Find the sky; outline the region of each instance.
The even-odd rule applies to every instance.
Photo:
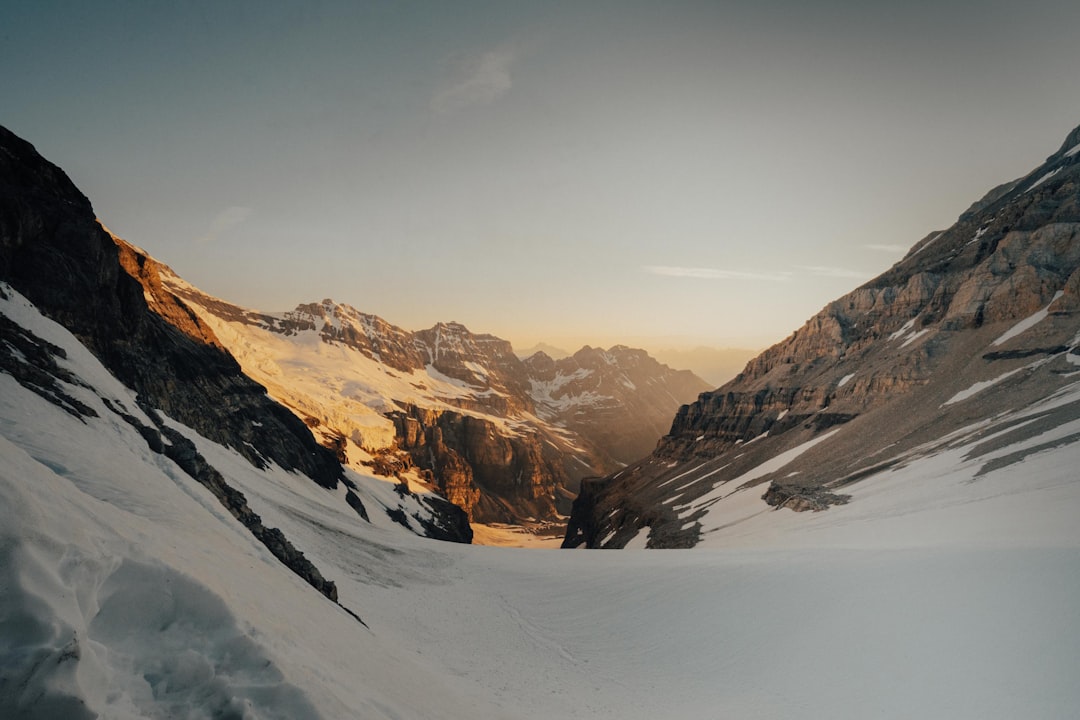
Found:
[[[781,340],[829,302],[890,267],[920,238],[947,225],[991,187],[1025,174],[1054,152],[1080,120],[1080,74],[1076,73],[1080,2],[911,1],[519,2],[58,2],[27,0],[0,5],[0,121],[69,173],[109,229],[145,249],[204,291],[248,307],[274,312],[329,297],[412,330],[451,320],[510,340],[518,349],[542,341],[565,347],[626,343],[645,347],[764,347]]]

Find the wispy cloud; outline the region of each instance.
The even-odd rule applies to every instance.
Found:
[[[220,211],[211,222],[207,232],[195,241],[200,244],[205,244],[216,241],[221,235],[245,221],[252,214],[252,208],[241,206],[232,206]]]
[[[769,272],[723,269],[703,267],[661,266],[642,266],[644,271],[654,275],[684,278],[712,280],[743,280],[777,282],[786,282],[799,275],[823,277],[858,279],[866,279],[870,276],[866,272],[846,268],[823,266],[796,266],[796,271],[777,271]]]
[[[698,267],[654,266],[643,266],[644,270],[649,273],[662,276],[703,279],[738,280],[754,280],[776,282],[782,282],[790,279],[792,273],[786,272],[773,272],[773,273]]]
[[[872,250],[894,254],[905,253],[908,249],[907,247],[895,244],[867,244],[862,247]]]
[[[436,113],[449,113],[468,106],[486,104],[491,102],[511,89],[513,85],[511,69],[518,57],[516,49],[510,46],[504,46],[462,59],[456,63],[454,69],[433,95],[431,106]]]
[[[816,276],[839,278],[864,279],[870,277],[866,272],[839,267],[817,266],[798,266],[799,269]]]

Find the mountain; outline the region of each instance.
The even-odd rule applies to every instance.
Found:
[[[563,349],[547,343],[540,342],[528,348],[515,350],[518,357],[523,360],[541,351],[554,359],[560,359],[571,356],[571,353]]]
[[[734,717],[945,717],[961,719],[1068,718],[1080,704],[1075,668],[1080,664],[1080,557],[1077,419],[1057,422],[1076,405],[1080,387],[1068,379],[1041,402],[983,418],[874,484],[855,483],[851,502],[820,513],[757,512],[732,535],[711,535],[723,552],[541,552],[433,541],[403,528],[423,518],[420,494],[336,463],[304,426],[241,375],[195,312],[161,284],[161,268],[110,237],[66,177],[22,141],[0,130],[0,717],[22,720],[166,718],[411,718],[484,719],[713,717],[719,708]],[[999,350],[1058,316],[1049,315],[1003,341]]]
[[[202,293],[144,251],[107,231],[94,217],[88,202],[59,170],[21,157],[33,151],[22,147],[10,169],[12,206],[33,216],[32,222],[13,215],[6,265],[14,288],[46,313],[67,325],[149,404],[256,461],[305,472],[327,487],[335,488],[344,462],[372,482],[365,482],[391,517],[411,530],[442,539],[469,540],[468,521],[511,524],[558,533],[581,478],[611,471],[650,451],[668,415],[707,386],[690,373],[673,370],[627,348],[577,353],[589,367],[574,362],[532,373],[504,339],[474,333],[454,322],[413,333],[333,301],[301,305],[291,312],[275,314],[250,311]],[[23,236],[27,226],[39,234],[56,233],[70,259]],[[207,393],[222,393],[230,402],[217,414],[205,412]],[[71,286],[59,286],[50,279],[58,273],[71,278]],[[265,412],[274,418],[256,425],[251,419]],[[312,432],[334,456],[312,445]],[[175,377],[197,377],[197,383],[176,382]],[[80,244],[84,235],[94,236],[94,245]],[[33,163],[37,176],[22,177]],[[361,506],[354,491],[349,501]]]
[[[663,430],[670,416],[664,412],[677,398],[696,394],[709,386],[690,371],[675,371],[657,361],[643,350],[618,345],[606,350],[586,346],[571,356],[556,360],[541,351],[523,361],[531,386],[530,393],[540,418],[573,432],[585,439],[600,454],[601,462],[597,466],[624,466],[655,447],[656,439]]]
[[[47,317],[65,326],[118,380],[138,395],[138,406],[147,416],[140,420],[130,405],[116,405],[115,413],[145,434],[151,450],[172,454],[211,485],[233,512],[247,517],[256,533],[266,533],[238,496],[220,484],[213,471],[175,433],[163,417],[171,418],[205,437],[238,452],[258,467],[277,467],[303,475],[330,491],[347,485],[341,499],[365,517],[369,514],[359,495],[416,531],[444,539],[469,541],[471,534],[465,515],[438,496],[388,492],[377,481],[345,475],[334,454],[319,444],[299,418],[267,395],[265,388],[248,377],[207,325],[161,283],[161,267],[141,251],[113,236],[97,221],[89,202],[60,170],[39,156],[31,145],[0,128],[2,207],[0,211],[0,279]],[[52,350],[8,323],[7,328],[15,337],[6,346],[10,371],[26,385],[61,403],[67,402],[50,380],[23,377],[28,365],[18,359],[30,352],[45,359]],[[267,544],[280,544],[277,538],[266,535]],[[82,413],[79,405],[68,407]]]
[[[642,351],[617,346],[608,351],[587,348],[557,363],[541,352],[521,362],[508,342],[452,322],[413,333],[329,299],[279,314],[247,310],[201,292],[155,262],[163,286],[182,300],[231,352],[247,374],[268,388],[273,397],[293,410],[342,461],[361,471],[392,477],[419,491],[433,490],[465,510],[472,522],[510,524],[546,531],[566,513],[582,477],[605,474],[652,450],[673,410],[708,386],[693,374],[664,367]]]
[[[1023,178],[998,186],[966,210],[951,228],[927,235],[888,271],[827,306],[791,336],[754,358],[734,380],[681,408],[653,454],[626,469],[585,484],[573,510],[564,546],[621,547],[632,541],[654,547],[689,547],[704,541],[721,542],[771,508],[820,511],[849,501],[855,503],[907,469],[963,446],[971,483],[1057,447],[1074,447],[1080,404],[1073,391],[1080,353],[1080,127],[1053,155]]]

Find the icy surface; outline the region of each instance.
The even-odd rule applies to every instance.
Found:
[[[1075,670],[1080,666],[1080,533],[1075,526],[1080,507],[1080,419],[1025,438],[1012,430],[1080,399],[1080,383],[1044,401],[911,452],[904,463],[850,486],[853,502],[818,514],[771,510],[760,499],[763,486],[725,492],[709,510],[703,546],[691,551],[566,552],[458,546],[426,540],[360,521],[333,492],[277,467],[258,471],[237,454],[179,427],[270,526],[277,526],[338,586],[342,602],[365,618],[367,629],[282,567],[208,492],[148,446],[101,398],[137,413],[132,396],[64,331],[15,298],[2,311],[68,352],[63,364],[91,387],[64,386],[100,415],[77,419],[0,373],[0,717],[369,718],[800,718],[805,717],[1066,718],[1080,706]],[[996,433],[990,449],[973,434],[988,427]],[[649,534],[644,528],[632,542],[643,545]]]

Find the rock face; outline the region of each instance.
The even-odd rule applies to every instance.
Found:
[[[472,521],[548,528],[567,512],[581,478],[611,471],[650,451],[676,407],[708,386],[690,372],[673,370],[653,360],[643,351],[618,346],[607,351],[588,348],[557,362],[541,353],[520,361],[509,342],[490,335],[473,333],[459,323],[443,323],[413,333],[333,300],[304,304],[284,314],[248,311],[208,296],[165,270],[162,282],[186,303],[239,360],[247,373],[267,386],[273,396],[304,418],[326,444],[341,452],[344,462],[425,484],[465,510]]]
[[[945,231],[930,233],[890,270],[827,306],[788,338],[757,356],[733,381],[681,408],[653,455],[626,470],[591,484],[574,505],[566,546],[620,546],[648,525],[650,547],[687,546],[697,542],[705,512],[694,503],[722,496],[721,486],[753,488],[774,506],[817,510],[839,501],[826,490],[857,481],[868,467],[886,467],[919,444],[942,437],[966,423],[1053,390],[1068,373],[1077,338],[1080,301],[1080,127],[1044,163],[1023,178],[994,188]],[[767,462],[794,456],[780,470],[760,472]]]
[[[298,471],[324,487],[336,488],[343,471],[331,452],[320,446],[298,417],[268,398],[264,389],[242,373],[239,366],[187,306],[162,287],[156,266],[116,241],[96,220],[91,205],[60,169],[43,159],[31,145],[0,127],[0,279],[77,337],[121,383],[138,393],[138,404],[156,427],[145,426],[130,413],[104,400],[119,421],[131,424],[147,442],[148,450],[166,456],[210,491],[227,510],[288,567],[333,602],[337,599],[336,587],[275,528],[267,528],[235,489],[195,450],[194,445],[161,418],[162,412],[207,437],[238,452],[259,468],[273,462],[286,469]],[[5,319],[0,325],[5,341],[0,363],[23,385],[78,417],[90,409],[63,393],[56,380],[71,381],[55,361],[63,352]]]
[[[545,452],[536,434],[502,434],[491,420],[461,412],[433,410],[409,404],[400,411],[389,414],[398,433],[399,447],[408,453],[415,464],[430,470],[441,493],[450,501],[463,508],[477,521],[511,522],[519,518],[551,519],[556,516],[556,493],[570,483],[557,453]]]
[[[541,352],[525,360],[534,399],[541,417],[571,430],[588,439],[609,462],[625,466],[655,448],[656,439],[668,428],[671,414],[664,409],[679,405],[679,398],[692,397],[707,388],[706,383],[689,371],[674,371],[654,359],[643,350],[618,345],[606,350],[586,346],[573,355],[556,361]]]

